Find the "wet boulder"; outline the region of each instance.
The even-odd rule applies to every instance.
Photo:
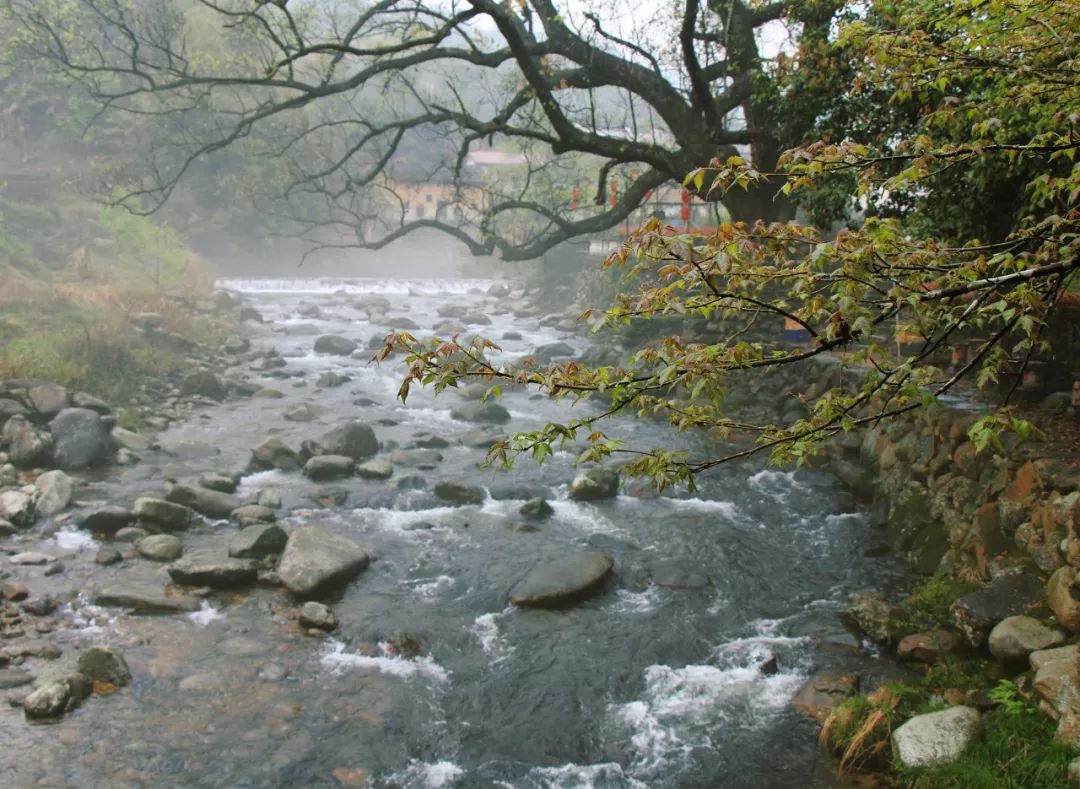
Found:
[[[81,651],[77,661],[77,666],[79,673],[93,681],[112,684],[118,686],[126,686],[132,680],[132,674],[123,656],[112,648],[100,646],[94,646]]]
[[[170,489],[165,497],[167,501],[182,505],[211,518],[228,518],[232,511],[240,507],[240,502],[235,496],[198,487],[177,484]]]
[[[534,348],[530,355],[537,364],[548,364],[573,358],[575,354],[575,348],[564,342],[556,342],[538,346]]]
[[[347,581],[359,574],[368,566],[369,557],[356,543],[321,526],[303,526],[292,533],[289,537],[278,566],[278,574],[282,582],[291,592],[299,597],[310,597],[325,589]]]
[[[230,539],[228,551],[230,557],[239,558],[260,559],[268,556],[280,554],[284,550],[288,537],[285,531],[274,523],[259,523],[245,527]]]
[[[0,397],[0,424],[4,424],[7,420],[16,415],[28,415],[28,409],[23,404],[16,400],[5,397]]]
[[[519,514],[528,519],[533,520],[542,520],[551,516],[555,512],[550,504],[543,498],[538,497],[527,500],[518,510]]]
[[[516,606],[556,607],[568,604],[585,596],[599,587],[612,572],[614,561],[610,556],[592,552],[582,552],[539,564],[530,571],[522,581],[511,590],[510,602]]]
[[[326,453],[332,455],[343,455],[357,461],[363,461],[375,455],[379,449],[379,444],[374,432],[370,426],[362,422],[353,420],[342,424],[328,432],[320,439],[320,443]]]
[[[472,504],[482,504],[486,497],[486,493],[482,488],[448,481],[441,481],[435,485],[434,492],[440,499],[449,503],[461,505]]]
[[[17,414],[10,417],[4,425],[2,443],[7,445],[7,450],[11,463],[22,468],[51,465],[54,445],[54,440],[50,433],[37,427],[25,415]]]
[[[114,535],[121,530],[131,526],[135,520],[135,514],[130,510],[114,505],[108,505],[88,511],[80,517],[79,522],[80,527],[95,534]]]
[[[201,487],[216,491],[230,494],[235,492],[238,486],[239,475],[219,473],[205,473],[199,477],[198,483]]]
[[[37,517],[33,497],[29,494],[21,490],[8,490],[0,493],[0,518],[9,522],[16,527],[24,528],[33,524]]]
[[[619,474],[615,470],[598,467],[584,471],[575,477],[570,486],[570,497],[577,500],[586,501],[604,500],[613,498],[617,495],[619,484]]]
[[[49,431],[53,440],[53,459],[57,466],[66,470],[87,468],[102,463],[110,456],[112,445],[108,429],[98,413],[89,409],[75,408],[66,408],[59,412],[49,424]]]
[[[252,456],[248,466],[253,470],[263,470],[278,469],[284,471],[294,471],[300,468],[301,464],[297,453],[278,438],[268,438],[252,451]]]
[[[298,619],[301,626],[308,628],[329,631],[336,629],[338,625],[336,618],[330,608],[324,604],[314,601],[307,601],[301,608]]]
[[[487,424],[504,424],[510,421],[510,414],[503,406],[496,402],[489,400],[487,401],[476,401],[463,403],[451,410],[451,417],[456,420],[474,423]]]
[[[74,481],[61,470],[53,470],[41,474],[34,482],[37,492],[36,508],[39,515],[47,517],[57,514],[67,507],[70,502],[74,489]]]
[[[119,426],[114,426],[111,431],[110,436],[115,447],[123,449],[127,449],[134,452],[142,452],[150,449],[152,443],[151,439],[135,432]]]
[[[226,399],[227,393],[226,386],[218,376],[211,371],[203,370],[191,374],[185,377],[181,385],[181,392],[186,395],[196,395],[220,402]]]
[[[792,701],[792,706],[820,722],[824,721],[831,711],[841,704],[844,700],[856,694],[859,688],[859,679],[853,675],[831,672],[821,672],[809,678],[798,691]]]
[[[314,481],[321,481],[352,476],[355,466],[353,458],[342,455],[328,454],[326,455],[318,455],[309,459],[305,464],[303,470],[305,476]]]
[[[393,466],[389,461],[385,460],[374,459],[363,462],[357,465],[355,469],[356,476],[366,479],[382,480],[389,479],[393,474]]]
[[[314,352],[319,353],[343,356],[347,356],[353,353],[359,347],[357,343],[347,338],[337,335],[324,335],[317,338],[314,344]]]
[[[45,419],[49,419],[68,407],[70,403],[70,394],[66,388],[58,384],[47,382],[39,382],[27,388],[26,398],[32,410]]]
[[[112,412],[111,406],[103,400],[85,392],[77,392],[71,396],[71,403],[74,407],[90,409],[104,416],[110,415]]]
[[[199,609],[199,603],[195,598],[175,593],[167,595],[155,588],[132,585],[104,588],[92,598],[97,606],[122,608],[135,615],[162,615],[193,612]]]
[[[250,504],[239,507],[230,514],[230,518],[242,527],[246,527],[254,524],[265,523],[272,523],[276,520],[276,516],[271,508],[257,504]]]
[[[175,583],[191,586],[206,586],[216,589],[229,589],[241,587],[254,583],[257,577],[257,568],[248,561],[234,558],[223,559],[206,553],[192,553],[168,565],[167,571]]]
[[[135,516],[140,522],[159,528],[169,530],[184,530],[190,526],[195,515],[189,507],[164,500],[150,497],[141,497],[135,501],[133,512]]]
[[[171,562],[179,559],[182,553],[182,545],[179,539],[171,534],[157,534],[144,537],[136,542],[136,549],[141,556],[154,561],[165,562]]]

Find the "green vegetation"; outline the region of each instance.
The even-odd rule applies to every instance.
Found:
[[[1071,748],[1054,742],[1055,723],[1035,708],[1010,680],[1000,680],[989,694],[997,706],[982,715],[983,735],[954,763],[931,768],[903,769],[892,761],[890,739],[893,731],[910,717],[946,707],[939,694],[945,689],[985,689],[991,680],[979,661],[953,661],[951,665],[932,667],[919,682],[887,683],[870,695],[848,698],[828,716],[821,733],[822,743],[840,756],[840,771],[887,770],[897,778],[898,785],[920,789],[943,789],[950,786],[960,789],[1037,789],[1065,785],[1066,768],[1076,754]]]
[[[895,633],[908,634],[948,627],[951,623],[950,607],[957,598],[978,588],[978,584],[953,578],[942,574],[936,574],[925,579],[916,586],[902,604],[903,615],[896,618],[891,628]]]

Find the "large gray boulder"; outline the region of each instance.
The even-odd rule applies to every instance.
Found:
[[[56,415],[70,404],[70,395],[67,389],[61,385],[49,382],[39,382],[27,388],[26,397],[32,409],[44,419],[50,418]]]
[[[439,481],[433,489],[437,497],[449,503],[462,505],[467,504],[482,504],[486,497],[486,493],[482,488],[449,481]]]
[[[297,452],[288,446],[278,438],[268,438],[252,451],[252,455],[249,465],[254,470],[262,470],[277,469],[285,471],[296,471],[302,466]]]
[[[321,481],[349,477],[354,473],[355,462],[351,457],[335,454],[313,456],[305,464],[303,470],[305,476],[314,481]]]
[[[227,395],[227,390],[225,385],[219,377],[211,371],[203,370],[187,375],[181,385],[181,391],[187,395],[199,395],[219,402],[224,400]]]
[[[998,577],[988,585],[958,598],[950,608],[950,614],[955,625],[966,637],[972,646],[978,648],[984,645],[990,632],[997,623],[1011,616],[1028,613],[1044,604],[1044,583],[1032,574],[1020,573]]]
[[[132,511],[115,505],[107,505],[85,513],[79,520],[79,525],[84,529],[93,533],[113,535],[122,529],[129,527],[135,522],[135,516]]]
[[[102,463],[109,457],[112,445],[108,429],[97,412],[89,409],[77,408],[66,408],[59,412],[49,424],[49,430],[54,442],[53,455],[54,463],[64,470],[87,468]]]
[[[569,494],[571,498],[584,501],[593,501],[613,498],[617,495],[619,484],[619,473],[610,469],[597,467],[589,469],[577,475],[571,483]]]
[[[315,352],[343,356],[348,356],[359,347],[357,343],[344,337],[336,335],[324,335],[317,338],[314,344],[314,348]]]
[[[53,470],[41,474],[35,481],[35,486],[38,490],[36,508],[39,515],[46,517],[57,514],[67,507],[70,502],[74,488],[74,482],[67,474],[60,470]]]
[[[37,515],[34,505],[33,497],[29,494],[20,490],[8,490],[0,493],[0,518],[9,522],[17,527],[26,527],[32,525],[36,519]]]
[[[288,537],[285,531],[274,523],[260,523],[248,526],[232,537],[229,542],[228,552],[230,557],[258,559],[271,555],[279,554],[284,550]]]
[[[189,507],[165,500],[149,497],[141,497],[135,501],[133,512],[139,521],[167,530],[185,530],[190,526],[195,515]]]
[[[995,626],[989,635],[988,644],[991,654],[1003,664],[1011,668],[1023,669],[1027,665],[1029,656],[1032,652],[1048,649],[1063,644],[1066,637],[1062,631],[1049,628],[1030,616],[1016,615],[1004,619]]]
[[[247,560],[231,558],[222,559],[206,553],[192,553],[169,565],[167,569],[170,576],[176,583],[192,586],[206,586],[216,589],[228,589],[246,586],[254,582],[257,577],[257,568]]]
[[[136,615],[162,615],[194,612],[201,606],[195,598],[179,594],[164,595],[159,589],[134,585],[126,585],[103,589],[93,597],[93,603],[98,606],[123,608]]]
[[[977,710],[964,706],[955,706],[942,711],[915,716],[895,730],[892,736],[892,748],[894,757],[904,768],[919,768],[945,764],[955,761],[978,735],[980,730],[980,716]]]
[[[278,566],[278,574],[283,584],[298,597],[309,597],[328,587],[345,582],[364,570],[369,562],[369,557],[357,544],[320,526],[304,526],[293,532],[290,536]]]
[[[179,539],[171,534],[157,534],[144,537],[136,542],[136,549],[142,557],[155,561],[164,562],[171,562],[179,559],[182,553],[182,545]]]
[[[232,511],[241,506],[241,502],[232,495],[199,487],[177,484],[170,489],[165,497],[167,501],[182,505],[211,518],[228,518]]]
[[[543,563],[537,566],[511,591],[510,600],[516,606],[557,607],[577,600],[599,587],[612,571],[614,563],[612,557],[594,552],[582,552]]]
[[[10,462],[19,467],[29,468],[51,464],[54,442],[51,434],[37,427],[25,415],[17,414],[7,420],[3,429],[3,444],[7,445]]]
[[[451,417],[456,420],[483,424],[504,424],[510,421],[510,414],[503,406],[496,402],[490,400],[486,401],[477,401],[464,403],[451,410]]]
[[[379,449],[379,444],[374,432],[370,426],[362,422],[353,420],[342,424],[328,432],[319,441],[326,454],[335,455],[343,455],[357,461],[362,461],[375,455]]]

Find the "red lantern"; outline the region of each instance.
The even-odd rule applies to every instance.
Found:
[[[580,204],[581,190],[577,187],[573,187],[572,194],[571,209],[575,211],[578,210]]]
[[[612,180],[610,184],[610,204],[612,208],[616,207],[618,203],[618,181]]]
[[[690,209],[691,195],[689,191],[684,188],[681,193],[681,201],[680,218],[682,222],[689,223],[690,217]]]

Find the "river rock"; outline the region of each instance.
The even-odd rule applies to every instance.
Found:
[[[1064,566],[1054,571],[1047,585],[1047,603],[1056,618],[1061,625],[1071,632],[1077,632],[1080,628],[1080,586],[1077,569],[1071,566]]]
[[[33,496],[21,490],[8,490],[0,493],[0,517],[17,527],[24,528],[32,525],[36,517]]]
[[[239,335],[231,335],[223,342],[222,349],[225,353],[234,354],[245,353],[251,349],[251,344],[248,339]]]
[[[556,342],[538,346],[529,354],[537,364],[548,364],[573,358],[575,354],[574,348],[565,342]]]
[[[321,414],[323,409],[308,403],[300,403],[291,406],[285,410],[283,416],[287,421],[298,422],[314,422]]]
[[[1055,717],[1071,710],[1080,710],[1080,667],[1077,662],[1075,649],[1071,654],[1067,652],[1061,658],[1041,662],[1036,672],[1032,686],[1034,690],[1056,712]]]
[[[955,761],[978,735],[980,730],[980,716],[977,710],[964,706],[955,706],[945,710],[914,716],[894,731],[891,740],[894,758],[906,768],[930,767]]]
[[[1042,668],[1046,664],[1059,660],[1080,660],[1080,645],[1071,645],[1032,652],[1029,656],[1029,665],[1031,669],[1036,672]]]
[[[82,528],[96,534],[114,535],[121,530],[132,525],[136,519],[133,512],[122,507],[112,505],[108,505],[90,511],[80,517],[79,523]]]
[[[862,632],[874,641],[887,642],[895,640],[896,635],[894,622],[902,612],[898,607],[890,604],[881,593],[874,591],[862,591],[849,594],[846,608],[846,612]]]
[[[482,504],[486,497],[485,491],[479,487],[466,485],[449,481],[439,481],[434,488],[434,492],[441,500],[454,504]]]
[[[81,651],[77,661],[78,672],[94,681],[120,686],[126,686],[132,679],[131,671],[122,655],[109,647],[99,646],[94,646]]]
[[[143,452],[149,450],[152,444],[151,439],[132,431],[119,426],[114,426],[110,434],[113,444],[122,449],[137,452]]]
[[[950,608],[950,614],[954,623],[973,647],[980,647],[985,644],[990,631],[997,623],[1010,616],[1027,613],[1043,604],[1044,593],[1043,586],[1037,577],[1026,573],[1000,576],[985,587],[958,598]]]
[[[34,484],[38,491],[35,507],[39,515],[47,517],[61,512],[70,502],[74,488],[74,481],[61,470],[52,470],[42,474],[36,479]]]
[[[233,495],[186,485],[177,484],[172,487],[166,495],[166,499],[170,502],[183,505],[211,518],[227,518],[231,512],[241,506],[240,501]]]
[[[991,654],[1005,666],[1021,669],[1027,665],[1029,656],[1033,652],[1050,648],[1064,643],[1066,637],[1063,632],[1047,627],[1032,617],[1019,615],[1005,618],[995,626],[989,636],[988,643]]]
[[[272,523],[276,521],[276,515],[270,508],[257,504],[250,504],[239,507],[230,514],[230,518],[242,527],[248,526],[261,523]]]
[[[846,699],[856,694],[859,688],[858,678],[851,675],[832,672],[821,672],[809,678],[797,692],[791,703],[795,708],[820,722],[824,721],[828,714]]]
[[[7,450],[10,462],[19,467],[26,468],[49,465],[52,460],[54,442],[51,434],[38,428],[24,415],[14,415],[7,420],[3,429],[3,443],[8,445]]]
[[[186,556],[167,567],[170,577],[177,583],[192,586],[206,586],[216,589],[228,589],[246,586],[254,582],[257,577],[257,570],[249,561],[232,558],[222,559],[207,553],[194,553]]]
[[[29,387],[26,394],[27,400],[32,409],[44,419],[48,419],[56,415],[70,404],[70,395],[66,388],[58,384],[46,382],[41,382]]]
[[[369,557],[357,544],[320,526],[304,526],[291,533],[278,566],[278,573],[283,584],[298,597],[310,597],[326,587],[345,582],[364,570],[369,562]]]
[[[456,420],[484,424],[504,424],[510,421],[510,413],[501,405],[493,401],[466,402],[451,410],[451,417]]]
[[[71,403],[74,407],[90,409],[104,416],[112,413],[111,406],[104,401],[88,393],[79,391],[72,395],[71,399]]]
[[[21,565],[36,566],[48,564],[57,560],[54,556],[42,552],[34,551],[25,551],[10,556],[8,560],[11,564]]]
[[[433,469],[444,459],[441,453],[433,449],[396,449],[390,453],[390,462],[395,465],[423,469]]]
[[[322,388],[336,388],[345,384],[352,380],[349,376],[336,373],[332,371],[328,371],[321,374],[316,380],[315,385]]]
[[[967,645],[962,636],[952,631],[940,629],[934,631],[909,634],[902,637],[897,645],[897,656],[902,660],[911,660],[931,664],[942,662],[947,656],[961,654]]]
[[[687,567],[681,562],[670,560],[661,560],[649,564],[649,571],[653,584],[661,587],[675,589],[703,589],[710,586],[710,580],[706,575],[694,569]]]
[[[259,491],[257,497],[257,503],[261,506],[272,509],[280,509],[283,505],[282,494],[279,488],[266,488]]]
[[[355,466],[355,461],[350,457],[334,454],[318,455],[309,459],[304,465],[303,472],[308,478],[314,481],[321,481],[352,476]]]
[[[537,566],[511,591],[510,600],[516,606],[554,607],[574,601],[594,590],[605,580],[612,571],[614,563],[610,556],[592,552],[583,552],[543,563]]]
[[[229,557],[258,559],[271,555],[280,554],[285,548],[288,537],[285,531],[274,523],[257,523],[244,528],[230,539],[228,549]]]
[[[67,408],[58,413],[49,424],[49,430],[54,442],[53,453],[53,461],[64,470],[88,468],[104,461],[110,456],[111,444],[109,433],[98,413],[89,409]]]
[[[332,455],[341,455],[351,458],[356,461],[363,461],[378,453],[379,445],[374,432],[370,426],[362,422],[353,420],[342,424],[327,433],[320,439],[320,443],[326,453]]]
[[[72,697],[72,686],[66,679],[57,679],[43,684],[26,696],[23,702],[24,712],[27,719],[44,719],[57,717],[61,715],[67,710],[69,701]]]
[[[182,555],[182,544],[176,536],[169,534],[158,534],[144,537],[135,544],[137,552],[145,558],[161,562],[169,562],[174,561]]]
[[[32,675],[25,671],[15,668],[5,668],[0,670],[0,690],[3,690],[20,687],[31,683],[35,679]]]
[[[317,338],[314,344],[314,348],[315,352],[342,356],[347,356],[353,353],[359,347],[357,343],[347,338],[337,335],[324,335]]]
[[[135,516],[140,522],[168,530],[184,530],[190,526],[195,515],[189,507],[164,500],[150,497],[141,497],[135,501],[133,511]]]
[[[607,468],[595,467],[582,472],[575,477],[570,486],[570,497],[577,500],[591,501],[615,498],[618,492],[619,480],[618,472]]]
[[[299,614],[299,624],[306,628],[312,628],[327,631],[331,631],[337,628],[338,624],[336,618],[329,607],[321,603],[313,601],[307,601],[302,607]]]
[[[230,494],[235,492],[238,486],[238,477],[234,475],[215,472],[204,474],[199,477],[198,484],[202,487],[207,489]]]
[[[93,599],[94,604],[99,606],[123,608],[136,615],[158,615],[193,612],[199,609],[200,603],[192,597],[176,593],[167,595],[156,589],[133,585],[126,585],[102,589]]]
[[[186,395],[198,395],[219,402],[225,400],[227,393],[225,385],[219,377],[211,371],[205,370],[195,372],[185,377],[181,384],[181,392]]]
[[[531,520],[542,520],[551,516],[554,512],[553,508],[545,499],[537,497],[530,499],[520,506],[518,511],[520,515]]]
[[[393,474],[393,467],[392,463],[386,460],[382,460],[374,459],[358,464],[355,469],[356,475],[362,478],[369,479],[382,480],[389,479]]]
[[[0,397],[0,424],[6,424],[7,420],[16,415],[28,415],[28,409],[21,403],[15,400],[4,397]]]
[[[297,453],[278,438],[268,438],[252,451],[252,455],[249,465],[254,470],[264,470],[277,469],[285,471],[294,471],[300,468],[301,464]]]

